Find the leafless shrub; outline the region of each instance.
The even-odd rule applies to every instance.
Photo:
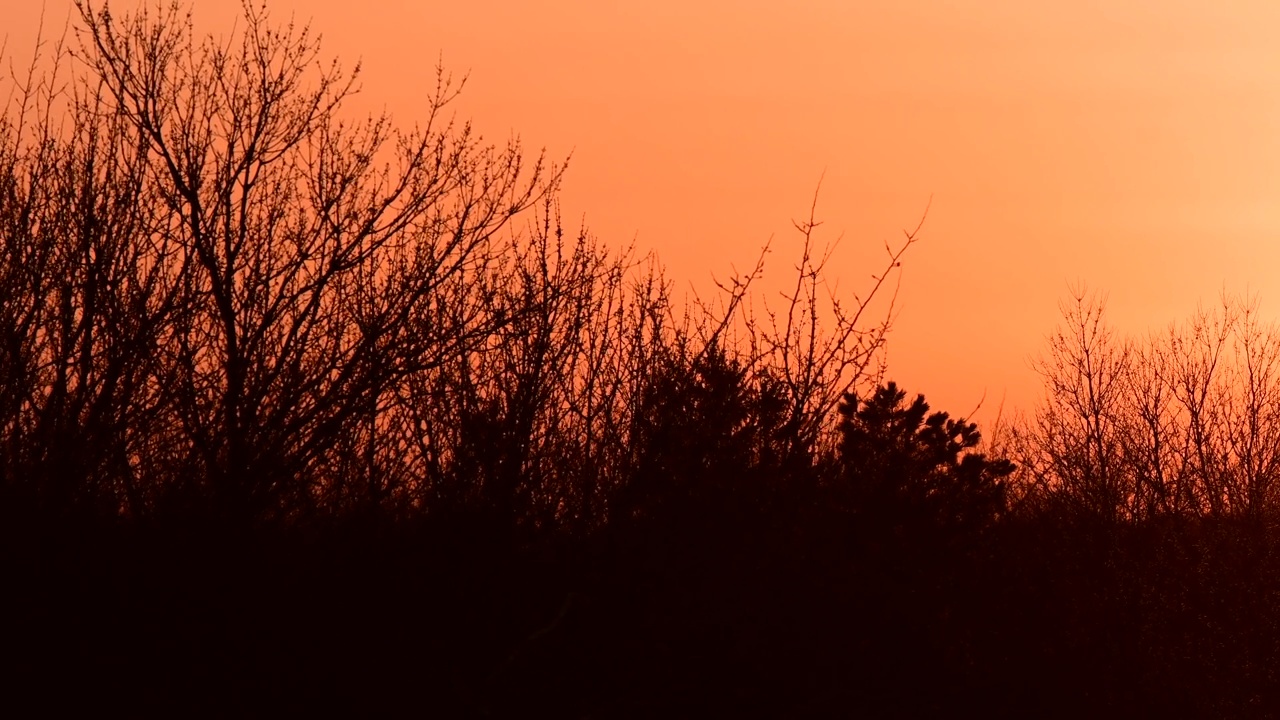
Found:
[[[1256,302],[1226,298],[1215,312],[1201,310],[1184,323],[1140,341],[1118,339],[1105,321],[1103,300],[1077,292],[1073,304],[1063,306],[1066,324],[1050,338],[1048,354],[1037,364],[1046,384],[1046,396],[1034,415],[1014,431],[1024,494],[1063,499],[1091,515],[1114,521],[1175,515],[1188,516],[1259,515],[1274,508],[1279,424],[1276,410],[1278,338],[1275,328],[1259,320]]]

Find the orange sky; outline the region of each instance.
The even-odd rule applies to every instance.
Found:
[[[914,225],[931,194],[934,201],[921,243],[905,262],[900,314],[891,342],[891,375],[941,408],[964,414],[987,393],[987,416],[1005,392],[1010,406],[1029,405],[1040,386],[1027,360],[1039,351],[1071,282],[1108,292],[1113,324],[1140,333],[1181,318],[1222,291],[1255,291],[1271,315],[1280,309],[1280,4],[1271,0],[1193,3],[1170,0],[1046,1],[804,0],[648,0],[644,2],[471,0],[272,0],[272,15],[309,20],[325,37],[325,53],[364,64],[362,103],[411,123],[438,61],[471,77],[458,109],[496,141],[514,133],[557,158],[573,153],[564,196],[566,216],[581,217],[605,242],[655,249],[679,282],[704,287],[712,274],[748,266],[769,236],[776,236],[769,279],[783,278],[798,240],[789,221],[802,216],[825,169],[819,212],[826,239],[845,235],[832,272],[849,288],[865,280],[883,244]],[[10,1],[5,15],[10,57],[28,58],[40,3]],[[195,0],[197,23],[212,28],[235,14],[239,0]],[[70,0],[46,0],[46,23],[60,28]]]

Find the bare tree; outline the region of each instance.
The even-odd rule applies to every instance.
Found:
[[[480,271],[493,259],[495,234],[514,216],[554,190],[560,171],[525,161],[518,143],[496,148],[447,118],[447,107],[459,88],[442,72],[421,128],[399,131],[386,116],[351,122],[341,114],[356,80],[334,64],[316,70],[319,46],[306,28],[273,27],[264,12],[246,3],[243,28],[226,41],[199,37],[177,4],[118,17],[87,2],[76,2],[85,29],[76,59],[87,72],[79,82],[98,99],[94,112],[114,118],[134,148],[136,183],[148,198],[149,227],[122,240],[135,254],[131,265],[147,268],[174,288],[175,318],[155,337],[153,385],[186,450],[171,450],[171,477],[190,480],[183,492],[207,498],[227,516],[250,517],[297,512],[318,503],[339,479],[320,475],[337,438],[360,431],[376,453],[368,419],[397,381],[444,362],[480,333],[464,323],[468,298],[450,294],[450,279]],[[463,309],[444,307],[461,299]]]
[[[1014,432],[1024,492],[1067,499],[1091,513],[1114,520],[1132,520],[1170,515],[1191,516],[1264,515],[1274,506],[1280,424],[1276,408],[1280,337],[1273,326],[1260,322],[1256,302],[1224,298],[1216,311],[1200,310],[1187,321],[1140,341],[1119,340],[1105,323],[1103,302],[1077,293],[1074,304],[1063,307],[1067,326],[1050,338],[1049,355],[1038,364],[1046,383],[1046,396],[1032,423],[1022,423]]]
[[[1040,492],[1062,492],[1089,513],[1113,520],[1125,515],[1132,496],[1119,459],[1121,452],[1116,431],[1121,398],[1132,357],[1129,344],[1117,341],[1104,319],[1105,301],[1076,291],[1071,303],[1061,306],[1066,324],[1049,337],[1049,353],[1036,364],[1046,384],[1045,398],[1030,427],[1021,431],[1018,442],[1022,447],[1019,458],[1024,476]]]
[[[413,130],[400,129],[386,116],[354,118],[346,110],[359,73],[321,62],[317,40],[306,27],[275,26],[262,8],[246,2],[240,28],[224,39],[201,36],[180,3],[160,4],[118,17],[91,0],[80,0],[76,50],[57,49],[47,76],[32,68],[0,124],[0,221],[5,236],[0,271],[0,368],[14,380],[0,391],[0,478],[8,490],[47,497],[49,505],[86,505],[108,515],[196,511],[241,524],[350,510],[404,514],[461,505],[484,506],[511,522],[596,528],[610,516],[611,499],[645,461],[634,442],[652,428],[655,396],[674,383],[709,402],[733,401],[749,414],[720,429],[754,457],[789,457],[802,464],[835,447],[835,409],[846,390],[881,373],[894,300],[877,323],[869,319],[875,298],[888,292],[919,227],[893,247],[865,295],[845,298],[824,276],[833,249],[817,247],[815,209],[797,227],[802,237],[794,288],[783,294],[784,310],[752,314],[753,293],[768,247],[750,272],[723,283],[718,301],[677,304],[655,258],[608,250],[586,231],[566,237],[555,198],[562,169],[525,157],[518,142],[492,146],[448,113],[461,85],[441,69],[425,116]]]
[[[165,234],[136,130],[125,115],[113,108],[100,81],[79,78],[64,82],[66,47],[59,42],[49,58],[37,51],[25,81],[17,84],[0,123],[0,333],[0,370],[6,379],[0,398],[1,477],[8,490],[42,496],[41,504],[113,513],[141,511],[148,477],[138,459],[163,455],[159,439],[166,435],[154,347],[183,310],[180,282],[164,260],[178,250],[175,240]],[[36,70],[46,61],[55,69],[43,77]]]

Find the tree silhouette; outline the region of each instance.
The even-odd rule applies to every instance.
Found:
[[[1006,508],[1006,479],[1014,470],[1013,464],[1006,459],[991,459],[975,450],[981,439],[976,425],[940,412],[931,412],[922,394],[907,405],[905,392],[891,382],[877,388],[865,402],[849,393],[840,407],[842,438],[840,448],[850,510],[862,523],[893,528],[895,532],[934,531],[945,533],[972,533],[991,525]]]
[[[1142,340],[1123,339],[1106,324],[1102,304],[1078,292],[1040,362],[1045,400],[996,446],[984,445],[977,426],[883,381],[896,269],[917,233],[893,246],[863,295],[835,293],[812,209],[799,230],[795,281],[774,306],[756,296],[767,247],[752,270],[719,284],[719,294],[679,303],[656,258],[562,227],[557,196],[561,170],[511,144],[492,145],[448,114],[460,86],[443,73],[417,130],[348,113],[354,78],[319,60],[318,41],[305,27],[277,26],[253,3],[230,39],[202,38],[179,2],[122,15],[82,0],[76,50],[56,49],[43,78],[34,66],[0,116],[0,570],[13,611],[2,614],[8,682],[46,702],[111,699],[168,714],[200,697],[211,713],[490,716],[1136,716],[1275,717],[1280,646],[1280,485],[1280,337],[1249,302],[1231,302]]]
[[[248,523],[332,510],[363,477],[362,498],[380,504],[404,493],[380,468],[387,410],[406,381],[452,361],[514,318],[485,314],[481,285],[467,280],[490,272],[506,249],[497,234],[518,214],[554,192],[560,171],[524,159],[518,144],[486,147],[467,126],[454,126],[443,114],[457,90],[443,72],[420,130],[401,131],[383,117],[349,123],[338,114],[355,86],[335,65],[312,74],[318,47],[307,29],[273,29],[262,10],[246,4],[245,24],[231,44],[199,39],[177,4],[121,17],[80,1],[83,45],[73,58],[80,70],[63,97],[35,82],[6,117],[4,302],[6,324],[3,363],[13,381],[5,391],[6,485],[16,493],[35,488],[48,502],[85,504],[141,517],[166,506],[213,514],[223,522]],[[71,121],[64,137],[51,134],[64,105]]]

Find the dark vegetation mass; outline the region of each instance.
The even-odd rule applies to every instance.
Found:
[[[232,38],[201,38],[177,6],[121,17],[79,2],[80,18],[68,45],[51,47],[15,80],[0,128],[0,566],[4,704],[34,702],[43,715],[79,707],[181,716],[412,715],[447,717],[1269,717],[1276,708],[1280,642],[1280,581],[1275,524],[1280,468],[1280,337],[1239,302],[1137,343],[1113,336],[1097,301],[1079,297],[1041,362],[1047,393],[1037,412],[996,427],[995,440],[887,381],[882,360],[896,267],[916,236],[908,233],[861,296],[828,293],[812,218],[798,225],[803,241],[792,287],[768,304],[752,293],[762,266],[722,283],[716,298],[679,301],[654,261],[562,229],[556,199],[562,167],[484,141],[450,114],[458,85],[441,72],[428,115],[410,130],[342,108],[355,87],[303,29],[274,25],[250,6]],[[967,323],[963,304],[944,310]]]

